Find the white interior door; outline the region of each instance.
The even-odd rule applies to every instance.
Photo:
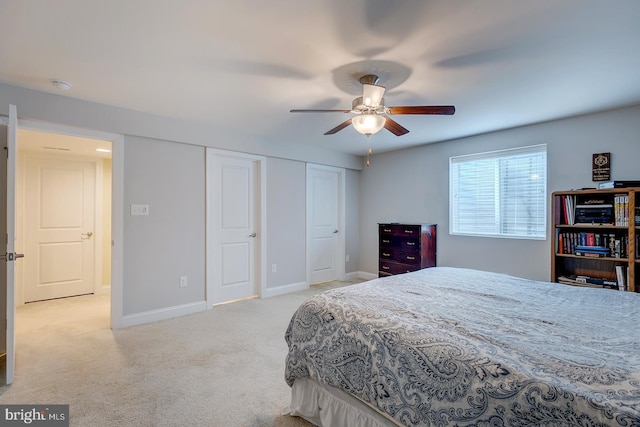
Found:
[[[342,229],[344,204],[343,200],[344,170],[317,165],[307,165],[307,200],[308,260],[309,280],[311,284],[337,280],[343,276],[344,266],[342,259],[344,241]]]
[[[257,266],[260,235],[259,179],[258,162],[252,158],[209,152],[208,163],[210,167],[208,178],[208,186],[211,190],[209,204],[212,237],[210,242],[212,262],[208,275],[212,282],[210,303],[214,304],[256,296],[258,292],[257,281]]]
[[[6,245],[6,251],[2,257],[6,262],[6,308],[5,365],[5,384],[11,384],[14,380],[15,358],[15,260],[23,255],[15,253],[15,208],[16,186],[16,161],[17,131],[18,123],[16,106],[11,104],[7,132],[6,193],[6,221],[3,221],[4,230],[0,230],[0,235],[4,232],[7,238]]]
[[[90,161],[40,157],[36,155],[28,155],[25,162],[25,252],[29,255],[25,265],[25,302],[37,301],[93,293],[95,274],[94,238],[95,226],[95,184],[96,164]]]

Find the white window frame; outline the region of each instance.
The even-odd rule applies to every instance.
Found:
[[[547,148],[545,143],[531,146],[451,157],[449,159],[449,234],[454,235],[542,240],[546,240],[547,220]],[[523,204],[514,203],[504,204],[507,200],[503,194],[510,181],[505,181],[508,165],[508,160],[514,160],[529,155],[533,158],[543,154],[542,162],[538,161],[536,172],[531,172],[531,176],[539,184],[537,189],[535,183],[532,189],[537,195],[533,204],[524,206],[533,207],[533,211],[537,213],[533,222],[521,222],[519,212],[523,210]],[[493,197],[493,201],[487,203],[485,219],[476,224],[471,224],[464,218],[477,220],[477,212],[465,216],[458,204],[460,200],[458,179],[460,165],[477,165],[482,161],[495,161],[493,172],[496,174],[491,179],[489,173],[483,175],[489,179],[483,181],[478,178],[478,183],[483,182],[492,188],[476,188],[486,196]],[[493,216],[489,213],[492,205],[494,209]],[[523,189],[516,184],[512,189]],[[527,231],[522,230],[524,224]],[[491,168],[484,171],[491,172]]]

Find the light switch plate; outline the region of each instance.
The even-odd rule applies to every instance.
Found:
[[[186,287],[188,284],[188,276],[180,276],[179,281],[179,286],[182,287]]]
[[[130,213],[132,216],[139,215],[149,215],[149,205],[147,204],[131,204],[130,207]]]

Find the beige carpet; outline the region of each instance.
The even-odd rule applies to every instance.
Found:
[[[28,304],[16,310],[16,372],[14,385],[0,387],[0,404],[69,404],[71,426],[242,426],[307,427],[312,425],[299,418],[279,415],[288,402],[290,390],[284,381],[284,363],[286,352],[284,333],[293,312],[304,299],[319,291],[357,282],[333,282],[313,287],[306,291],[265,299],[255,299],[219,306],[209,311],[166,321],[114,331],[109,330],[109,302],[106,296],[85,296]]]

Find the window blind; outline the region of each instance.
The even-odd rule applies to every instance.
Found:
[[[485,236],[542,239],[546,239],[546,144],[450,158],[450,234],[478,235]]]

